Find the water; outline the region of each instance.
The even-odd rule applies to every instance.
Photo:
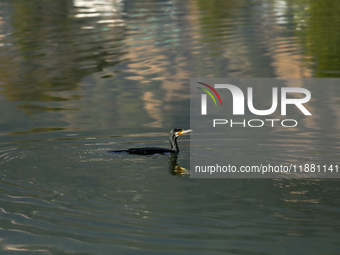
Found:
[[[178,138],[181,151],[177,159],[167,155],[142,156],[119,154],[108,154],[105,150],[147,146],[168,146],[167,133],[174,127],[189,128],[189,77],[296,77],[340,77],[338,2],[329,0],[297,1],[199,1],[115,1],[111,0],[83,1],[12,1],[0,0],[0,254],[293,254],[338,254],[340,241],[339,217],[340,207],[338,180],[256,179],[224,180],[190,179],[187,170],[189,166],[189,135]],[[314,144],[320,144],[329,160],[338,161],[337,142],[332,143],[331,151],[327,150],[326,144],[331,141],[331,134],[308,133],[292,137],[292,155],[297,157]],[[231,137],[231,152],[238,152],[249,143],[240,137]],[[337,118],[328,120],[336,124]],[[272,150],[269,142],[266,150]],[[286,141],[290,136],[280,137]]]

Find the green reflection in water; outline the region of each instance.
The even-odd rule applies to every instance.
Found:
[[[339,59],[340,51],[340,18],[339,14],[340,6],[340,1],[324,0],[312,0],[308,1],[297,1],[300,7],[297,13],[299,28],[297,35],[301,36],[308,58],[308,62],[311,68],[314,69],[315,77],[331,77],[335,78],[340,77],[340,57]]]
[[[116,59],[126,53],[114,50],[119,46],[114,43],[121,41],[123,34],[121,30],[117,31],[112,29],[106,32],[101,32],[100,26],[95,30],[93,35],[85,33],[81,28],[88,22],[97,22],[85,19],[79,22],[72,16],[75,11],[71,1],[64,0],[62,1],[14,1],[12,5],[13,9],[12,24],[14,31],[12,37],[15,43],[5,55],[2,51],[0,58],[1,62],[6,64],[0,66],[0,78],[3,82],[3,93],[7,95],[10,101],[58,101],[77,100],[82,97],[77,93],[71,97],[50,95],[51,92],[72,91],[77,91],[80,81],[87,75],[107,67],[111,67],[120,62]]]
[[[56,127],[58,128],[35,128],[28,131],[22,132],[11,132],[8,134],[13,135],[19,135],[33,133],[45,132],[58,131],[65,130],[65,128],[60,128]]]
[[[17,108],[24,109],[26,114],[29,115],[30,115],[43,112],[44,111],[48,111],[53,112],[57,111],[72,110],[81,110],[78,108],[70,108],[52,107],[45,107],[36,105],[24,104],[22,105],[18,105]]]

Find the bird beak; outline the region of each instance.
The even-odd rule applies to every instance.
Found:
[[[193,132],[193,130],[189,129],[187,130],[183,130],[179,132],[179,136],[180,135],[187,133]]]

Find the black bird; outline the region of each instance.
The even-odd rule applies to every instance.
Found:
[[[186,130],[174,128],[170,131],[169,138],[171,147],[170,149],[157,147],[152,147],[136,148],[132,148],[125,150],[111,150],[107,152],[114,153],[123,153],[123,152],[132,154],[147,155],[157,154],[170,153],[177,153],[179,152],[179,148],[177,142],[177,137],[181,135],[186,133],[193,132],[190,129]]]

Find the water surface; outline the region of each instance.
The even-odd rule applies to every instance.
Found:
[[[190,179],[187,173],[189,166],[189,136],[179,137],[181,152],[177,158],[166,155],[141,156],[120,154],[108,154],[106,150],[148,146],[168,146],[168,133],[173,127],[189,128],[189,77],[261,77],[265,78],[340,77],[339,44],[339,2],[330,0],[290,1],[261,0],[257,1],[202,1],[100,0],[20,1],[0,0],[0,254],[276,254],[338,254],[340,241],[339,216],[340,208],[338,180],[245,179],[239,180],[225,180]],[[319,156],[323,153],[334,162],[338,159],[338,135],[307,133],[301,135],[280,137],[284,145],[290,138],[291,152],[286,157],[298,156],[308,151],[313,153],[313,144],[322,145],[317,152]],[[258,145],[256,139],[249,141],[240,136],[230,139],[230,153],[240,157],[241,147]],[[264,151],[287,152],[268,143],[262,146]],[[330,122],[337,124],[337,119],[329,117]],[[330,106],[337,106],[338,102],[332,101]],[[333,139],[332,147],[325,146]],[[336,116],[336,107],[330,116]],[[245,155],[238,160],[248,159]]]

